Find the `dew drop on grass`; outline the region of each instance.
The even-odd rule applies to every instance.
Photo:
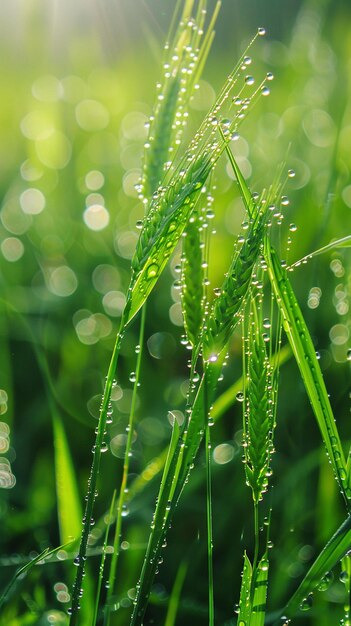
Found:
[[[268,96],[270,93],[270,89],[265,85],[263,85],[261,89],[261,94],[264,96]]]
[[[325,575],[321,580],[318,586],[318,590],[321,591],[326,591],[329,587],[333,579],[333,574],[330,572],[329,572],[325,574]]]
[[[263,27],[259,27],[258,30],[258,35],[263,36],[266,34],[266,29]]]
[[[108,446],[106,442],[103,442],[101,445],[101,453],[103,453],[107,452],[108,448]]]
[[[294,178],[295,176],[296,175],[294,170],[293,169],[289,169],[288,172],[288,177],[290,178]]]
[[[236,400],[239,402],[243,402],[244,400],[244,393],[241,391],[236,394]]]
[[[349,580],[349,576],[347,570],[346,572],[345,570],[340,573],[340,577],[339,578],[342,583],[347,584]]]
[[[289,230],[292,232],[296,232],[297,230],[297,226],[293,223],[291,223],[289,227]]]
[[[133,383],[137,382],[136,381],[136,374],[134,371],[130,373],[129,377],[129,381]]]
[[[348,349],[347,352],[347,360],[350,361],[351,361],[351,349]]]
[[[268,72],[266,75],[267,80],[272,81],[274,78],[274,76],[272,72]]]
[[[255,81],[253,76],[249,75],[248,74],[245,78],[245,83],[250,86],[254,84]]]
[[[303,611],[307,611],[311,609],[313,602],[313,597],[310,593],[310,595],[303,599],[303,600],[300,605],[300,610]]]
[[[148,267],[147,273],[146,275],[147,279],[152,279],[156,277],[159,270],[159,268],[157,264],[155,262]]]
[[[271,323],[269,319],[267,318],[266,317],[263,321],[263,327],[267,329],[271,327]]]

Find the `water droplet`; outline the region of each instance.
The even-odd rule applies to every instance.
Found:
[[[339,578],[342,583],[347,584],[349,580],[349,576],[347,570],[346,572],[345,570],[340,573],[340,577]]]
[[[232,142],[233,141],[237,141],[238,140],[240,136],[239,133],[235,132],[234,132],[231,137]]]
[[[136,374],[134,371],[130,373],[129,377],[129,381],[133,383],[136,382]]]
[[[300,610],[303,611],[307,611],[311,609],[313,602],[313,598],[312,594],[310,594],[301,602],[300,606]]]
[[[155,263],[151,263],[147,270],[147,279],[151,279],[156,277],[159,270],[159,268],[157,264]]]
[[[243,402],[244,400],[244,393],[241,391],[236,394],[236,400],[239,402]]]
[[[272,72],[268,72],[266,75],[266,77],[268,81],[272,81],[274,78],[274,76]]]
[[[289,169],[288,172],[288,177],[290,178],[294,178],[295,176],[296,175],[294,170],[293,169]]]
[[[255,81],[253,76],[249,75],[248,74],[245,78],[245,83],[250,86],[254,84]]]
[[[289,229],[291,232],[295,232],[297,231],[297,227],[296,224],[292,223],[291,223],[289,227]]]
[[[103,442],[101,445],[101,453],[105,453],[108,449],[108,447],[107,443]]]
[[[143,224],[143,220],[137,220],[136,224],[136,228],[140,230],[141,228],[142,230]]]
[[[263,571],[268,571],[269,565],[268,560],[265,560],[265,559],[261,561],[259,565],[259,569],[261,569]]]
[[[268,96],[270,93],[270,89],[265,85],[263,85],[261,89],[261,94],[264,96]]]
[[[264,36],[266,33],[266,29],[263,27],[259,27],[258,30],[258,35],[260,36]]]
[[[351,349],[348,349],[347,352],[347,360],[350,361],[351,361]]]
[[[266,328],[266,329],[271,327],[271,323],[269,319],[267,318],[266,317],[263,321],[263,327]]]

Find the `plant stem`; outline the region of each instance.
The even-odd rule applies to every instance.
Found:
[[[76,626],[79,607],[79,600],[82,594],[82,587],[88,540],[91,527],[94,524],[92,516],[96,495],[97,476],[98,478],[101,456],[101,449],[105,434],[107,416],[113,383],[117,365],[120,348],[125,328],[124,318],[122,318],[120,330],[117,335],[111,359],[109,366],[105,384],[95,444],[93,448],[93,459],[90,472],[87,495],[80,546],[78,555],[75,560],[75,564],[78,566],[72,594],[72,605],[70,611],[70,626]]]
[[[108,583],[108,589],[105,610],[104,625],[108,626],[110,622],[111,602],[114,592],[118,559],[120,551],[120,541],[122,525],[123,508],[124,508],[129,470],[130,462],[130,455],[133,436],[135,412],[138,385],[140,374],[146,315],[146,303],[142,309],[139,336],[139,348],[136,365],[135,378],[128,427],[128,434],[124,459],[123,472],[118,501],[117,505],[116,524],[114,539],[113,552]]]
[[[213,580],[213,538],[212,515],[212,495],[211,472],[211,449],[210,428],[208,412],[207,374],[206,364],[204,364],[204,409],[205,431],[206,463],[206,497],[207,527],[207,543],[208,563],[209,611],[209,626],[214,626],[214,603]]]

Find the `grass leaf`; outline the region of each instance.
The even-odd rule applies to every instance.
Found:
[[[265,254],[268,267],[268,273],[276,299],[282,315],[283,326],[288,338],[302,377],[315,415],[318,423],[325,446],[341,491],[348,507],[351,496],[351,491],[348,485],[347,469],[339,435],[325,385],[311,337],[286,272],[282,267],[275,250],[267,245]]]
[[[351,515],[343,523],[325,546],[310,568],[300,585],[287,604],[283,612],[289,617],[295,616],[299,608],[308,595],[313,592],[318,584],[322,579],[333,567],[337,565],[350,549],[351,543]]]
[[[52,414],[53,424],[55,455],[55,469],[56,489],[58,504],[58,515],[61,541],[65,543],[80,536],[81,528],[82,513],[75,472],[64,428],[60,417],[56,411]]]

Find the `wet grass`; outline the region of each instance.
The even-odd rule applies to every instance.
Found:
[[[153,108],[147,115],[128,111],[121,121],[123,136],[120,151],[125,164],[138,149],[139,167],[126,172],[119,198],[126,200],[112,228],[102,191],[116,164],[103,150],[115,142],[103,125],[108,105],[83,116],[93,100],[85,99],[74,108],[77,124],[92,136],[77,187],[86,191],[86,210],[71,223],[81,239],[72,237],[56,212],[60,186],[68,175],[63,161],[66,143],[60,134],[54,153],[46,150],[30,116],[22,121],[23,134],[34,147],[21,170],[23,181],[8,189],[2,210],[4,272],[1,329],[3,352],[2,415],[9,405],[16,419],[1,422],[3,487],[8,489],[1,511],[9,544],[3,554],[2,618],[6,624],[56,623],[69,625],[216,624],[244,626],[349,623],[351,482],[348,425],[343,417],[349,409],[349,298],[350,236],[345,218],[350,205],[349,157],[345,148],[350,127],[348,104],[334,123],[331,97],[323,102],[319,85],[326,84],[325,66],[335,67],[336,54],[310,18],[327,21],[328,9],[302,5],[289,46],[281,43],[279,57],[286,60],[286,76],[261,26],[215,95],[203,76],[221,14],[219,2],[209,8],[204,0],[178,2],[167,38]],[[299,103],[287,102],[284,94],[292,67],[299,82],[304,68],[305,87]],[[38,456],[25,450],[20,412],[24,412]],[[25,278],[27,293],[20,285],[16,267],[25,262],[37,273]],[[34,83],[33,94],[55,91],[55,80]],[[21,456],[16,487],[10,464],[17,465],[8,427]],[[100,139],[107,167],[94,165],[95,150]],[[39,380],[37,401],[26,403],[34,379]],[[271,54],[278,73],[275,83],[268,60]],[[37,549],[27,557],[10,553]],[[174,279],[169,297],[170,269]],[[44,106],[36,121],[45,119]],[[27,381],[19,395],[17,384]]]

